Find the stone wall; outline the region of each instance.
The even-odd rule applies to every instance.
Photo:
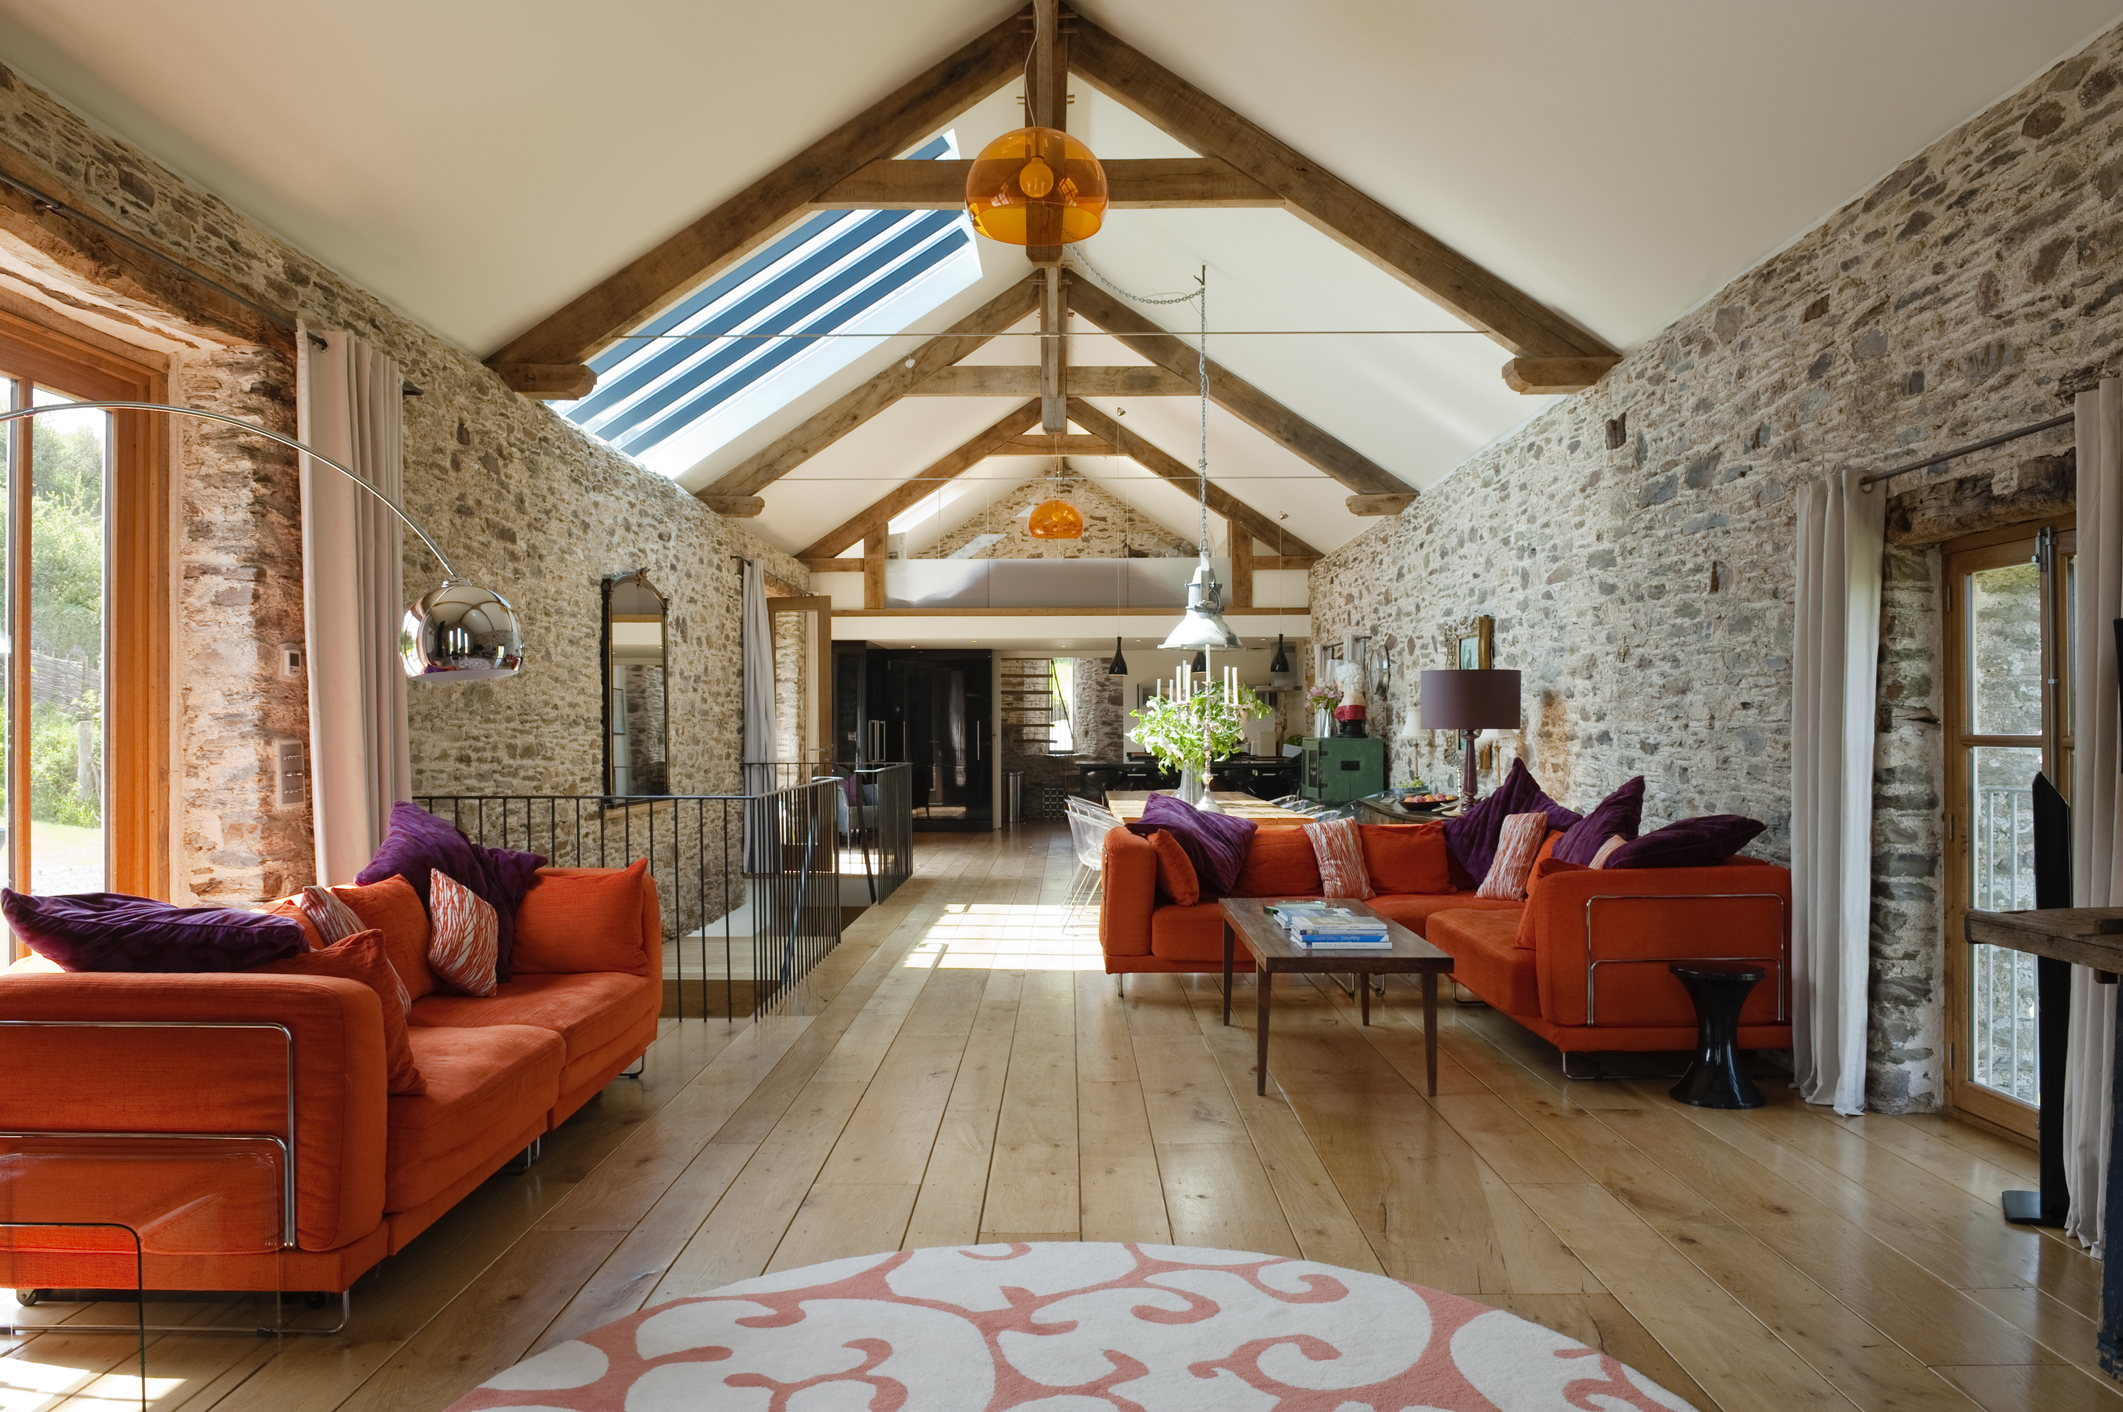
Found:
[[[1363,631],[1393,650],[1393,772],[1454,778],[1458,759],[1445,738],[1415,730],[1417,668],[1443,664],[1445,624],[1473,613],[1495,617],[1496,663],[1525,673],[1523,753],[1553,794],[1584,806],[1637,772],[1647,776],[1646,824],[1709,811],[1753,814],[1771,826],[1752,852],[1788,857],[1795,487],[1837,466],[1887,466],[2064,412],[2066,394],[2114,363],[2123,280],[2123,31],[2115,31],[1959,128],[1633,353],[1594,389],[1567,399],[1469,460],[1397,518],[1376,526],[1317,565],[1310,586],[1316,639]],[[1897,482],[1899,535],[1886,605],[1876,837],[1872,1099],[1884,1108],[1931,1108],[1943,1097],[1942,929],[1935,555],[1921,546],[2048,504],[2068,428]]]
[[[56,177],[89,213],[179,256],[252,301],[302,317],[312,328],[345,328],[394,357],[422,395],[405,399],[405,502],[465,573],[511,598],[525,622],[528,661],[519,678],[465,687],[413,687],[411,709],[416,793],[595,793],[600,787],[599,583],[610,572],[642,568],[671,595],[672,788],[697,793],[735,788],[738,729],[738,554],[763,557],[775,578],[804,587],[808,572],[674,486],[587,438],[549,409],[513,393],[476,360],[7,71],[0,68],[0,142]],[[176,695],[181,839],[173,869],[180,891],[200,900],[236,901],[279,893],[311,879],[312,847],[306,812],[272,807],[271,740],[307,736],[304,683],[278,674],[277,644],[302,639],[299,501],[292,457],[235,430],[186,428],[182,435]],[[185,359],[171,387],[178,400],[244,415],[292,432],[294,379],[285,349],[243,346]],[[436,582],[437,568],[416,544],[406,554],[406,593],[416,597]]]

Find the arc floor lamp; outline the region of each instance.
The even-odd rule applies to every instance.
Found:
[[[407,608],[401,625],[401,656],[407,676],[416,681],[463,683],[513,676],[521,668],[523,645],[520,623],[512,606],[500,595],[461,577],[434,541],[400,504],[354,470],[294,438],[227,414],[178,405],[130,401],[70,401],[45,404],[0,413],[0,425],[46,413],[90,410],[151,412],[209,420],[233,426],[291,448],[342,474],[374,496],[420,539],[444,570],[444,582]]]

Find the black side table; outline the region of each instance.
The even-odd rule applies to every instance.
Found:
[[[1740,1012],[1751,990],[1765,978],[1766,971],[1757,965],[1707,963],[1673,963],[1668,967],[1689,991],[1698,1019],[1698,1050],[1689,1069],[1670,1092],[1675,1099],[1696,1106],[1725,1109],[1747,1109],[1767,1106],[1765,1098],[1740,1063],[1736,1040]]]

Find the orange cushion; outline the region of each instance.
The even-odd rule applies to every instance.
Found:
[[[1538,909],[1531,904],[1538,884],[1545,878],[1559,873],[1588,870],[1586,866],[1544,855],[1537,860],[1527,884],[1528,905],[1522,913],[1514,944],[1523,949],[1531,950],[1536,946]],[[1552,831],[1548,840],[1550,848],[1560,835]]]
[[[1167,961],[1211,964],[1220,969],[1222,957],[1223,916],[1219,906],[1214,902],[1187,906],[1160,906],[1151,917],[1151,955]]]
[[[1523,899],[1537,853],[1550,830],[1550,820],[1543,810],[1508,816],[1504,821],[1492,865],[1477,890],[1477,896],[1510,900]]]
[[[365,926],[383,931],[386,955],[415,1000],[436,990],[436,982],[426,960],[430,929],[426,911],[413,887],[402,877],[394,876],[374,884],[333,886],[329,890],[359,916]]]
[[[427,1092],[388,1099],[384,1206],[389,1213],[411,1209],[436,1196],[466,1175],[469,1164],[489,1156],[496,1132],[518,1131],[541,1120],[556,1098],[566,1051],[561,1038],[549,1029],[519,1025],[490,1025],[472,1029],[416,1026],[409,1032],[413,1053],[427,1084]]]
[[[1201,901],[1199,878],[1193,865],[1175,836],[1167,830],[1159,830],[1148,835],[1156,854],[1158,897],[1160,902],[1183,906],[1193,906]]]
[[[641,973],[643,960],[642,909],[646,860],[637,860],[626,869],[540,870],[535,876],[517,912],[512,974],[615,972]]]
[[[1452,890],[1443,826],[1440,822],[1414,825],[1358,825],[1366,866],[1373,888],[1380,893],[1446,893]]]
[[[637,1022],[645,998],[660,990],[654,982],[633,974],[607,971],[575,974],[542,973],[515,977],[499,986],[496,996],[485,998],[436,993],[416,1003],[412,1017],[416,1027],[471,1028],[493,1025],[523,1025],[549,1030],[561,1037],[569,1063],[628,1031]]]
[[[256,909],[270,914],[291,917],[303,927],[306,949],[313,951],[322,950],[326,944],[321,934],[306,913],[302,911],[294,896],[289,896],[269,902]]]
[[[381,1004],[386,1068],[386,1090],[390,1095],[423,1093],[426,1087],[409,1048],[406,1016],[399,998],[399,982],[384,952],[382,932],[369,930],[322,950],[313,951],[253,968],[257,972],[299,975],[335,976],[363,983],[376,993]]]
[[[1506,910],[1447,909],[1431,916],[1426,939],[1454,957],[1453,978],[1499,1010],[1512,1015],[1539,1015],[1540,1011],[1536,954],[1515,944],[1518,919]]]
[[[1316,855],[1303,827],[1259,830],[1253,836],[1246,859],[1231,894],[1242,897],[1319,896],[1322,883]]]
[[[1507,910],[1516,915],[1526,904],[1520,900],[1483,899],[1469,891],[1438,894],[1402,894],[1377,896],[1368,903],[1376,912],[1426,937],[1428,921],[1433,914],[1450,909]]]

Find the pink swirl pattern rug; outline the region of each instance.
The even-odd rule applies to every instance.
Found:
[[[1613,1358],[1507,1313],[1420,1286],[1315,1262],[1202,1248],[1106,1243],[1038,1243],[925,1249],[851,1258],[757,1278],[649,1308],[519,1363],[452,1405],[452,1412],[1029,1412],[1619,1412],[1690,1412],[1688,1405]]]

